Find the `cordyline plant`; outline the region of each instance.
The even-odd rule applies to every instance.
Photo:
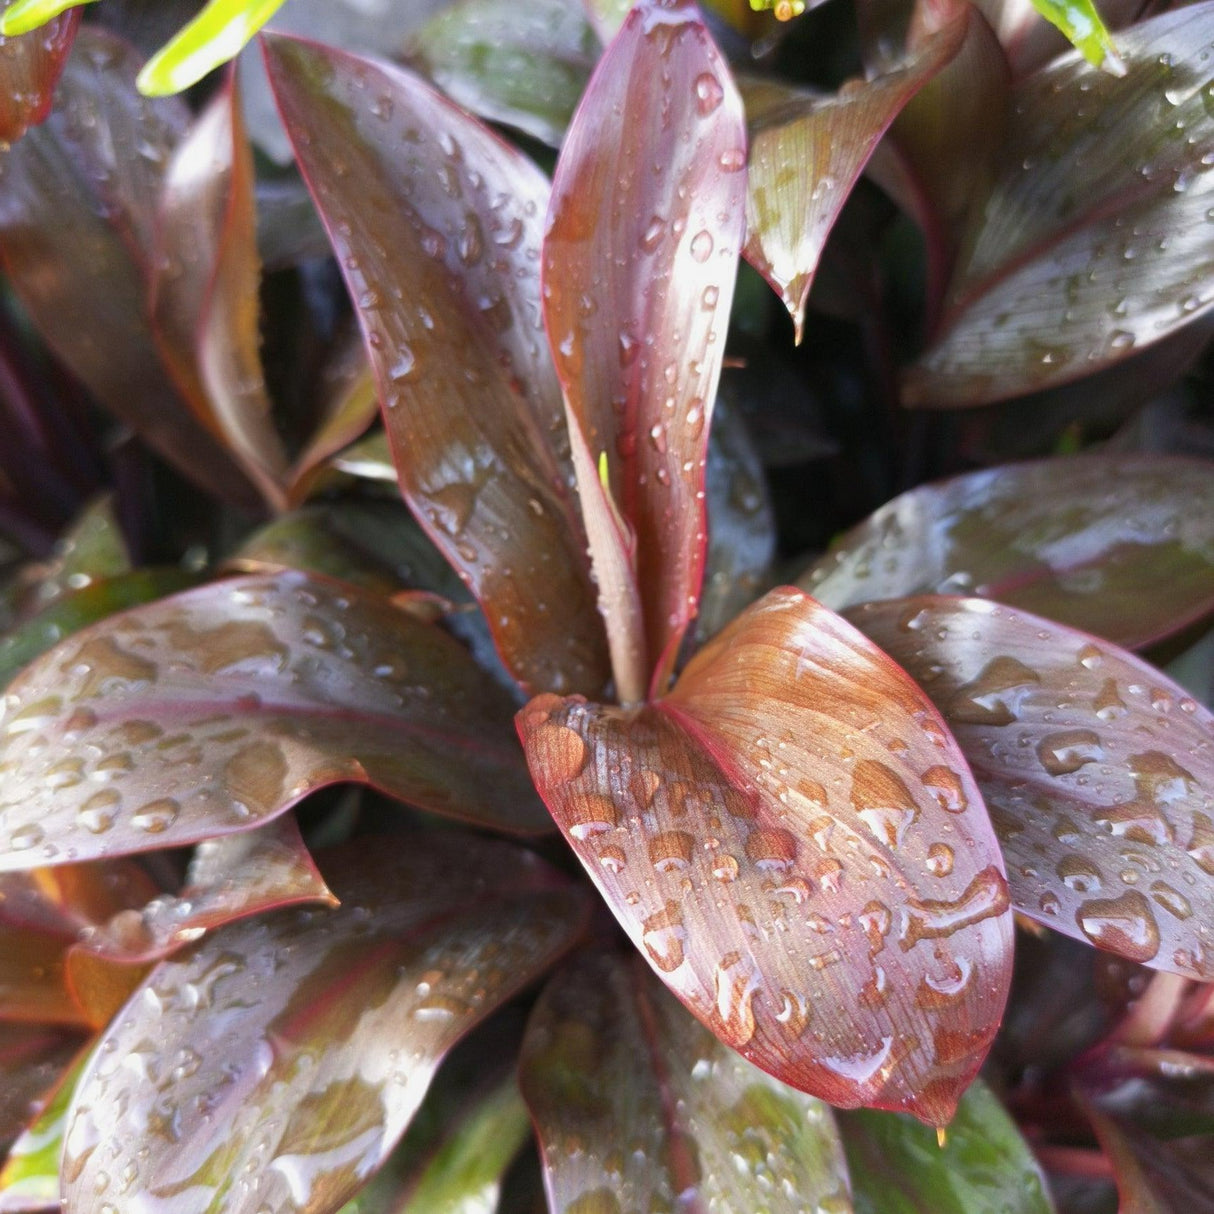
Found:
[[[428,5],[404,42],[390,24],[335,23],[348,47],[271,32],[242,69],[249,98],[262,62],[280,119],[244,105],[234,75],[191,108],[138,94],[137,5],[71,11],[1,47],[0,230],[7,291],[0,326],[0,529],[11,538],[0,615],[0,1122],[2,1214],[384,1214],[416,1211],[1045,1212],[1124,1210],[1214,1209],[1214,732],[1204,631],[1214,607],[1214,478],[1209,462],[1141,451],[1126,428],[1111,449],[983,467],[1041,423],[1052,447],[1083,445],[1111,397],[1124,417],[1202,357],[1214,290],[1214,2],[1114,18],[1116,73],[1064,52],[1012,6],[856,4],[861,75],[826,93],[752,61],[736,80],[713,31],[746,56],[748,31],[681,0],[539,4],[525,41],[505,0]],[[980,425],[888,411],[877,418],[903,485],[956,472],[896,496],[810,563],[800,519],[817,499],[781,471],[837,450],[783,400],[790,369],[831,365],[817,330],[850,334],[886,401],[945,410],[1028,397]],[[560,148],[552,178],[468,109]],[[769,314],[741,254],[780,295],[793,322]],[[800,588],[776,584],[777,513],[784,546]],[[719,394],[728,335],[746,364]],[[103,445],[97,404],[126,427]],[[777,479],[774,507],[752,431]],[[859,512],[828,508],[826,533]]]

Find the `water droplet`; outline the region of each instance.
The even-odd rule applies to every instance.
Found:
[[[685,871],[690,863],[694,845],[694,838],[685,831],[674,830],[662,832],[651,839],[648,845],[648,856],[657,871],[664,873]]]
[[[1141,893],[1131,890],[1116,899],[1087,901],[1076,911],[1076,921],[1083,933],[1097,946],[1114,952],[1133,961],[1144,962],[1153,958],[1158,951],[1160,943],[1158,927],[1149,905]]]
[[[1041,739],[1036,748],[1036,752],[1043,767],[1051,776],[1057,777],[1075,772],[1085,765],[1103,758],[1104,752],[1098,735],[1093,731],[1085,729],[1074,729],[1052,733]]]
[[[753,1000],[759,985],[759,977],[753,961],[746,953],[735,951],[724,956],[714,971],[715,1001],[715,1018],[719,1024],[718,1035],[735,1049],[742,1047],[753,1038],[755,1030]]]
[[[954,863],[954,854],[952,848],[940,841],[932,844],[928,851],[926,862],[928,870],[937,877],[947,876],[952,871]]]
[[[661,217],[654,215],[650,219],[640,239],[640,248],[647,253],[654,253],[661,241],[666,229],[665,221]]]
[[[959,688],[950,701],[949,714],[961,723],[980,725],[1006,725],[1017,721],[1022,701],[1040,681],[1040,676],[1016,659],[1002,655],[988,663],[973,681]]]
[[[1079,855],[1071,854],[1062,858],[1056,866],[1056,873],[1066,887],[1074,892],[1082,894],[1098,892],[1102,885],[1102,876],[1100,870],[1094,863]]]
[[[1155,902],[1179,920],[1186,920],[1192,916],[1192,907],[1188,899],[1182,894],[1171,886],[1161,881],[1155,881],[1150,888],[1150,893]]]
[[[619,815],[614,802],[603,794],[592,793],[573,797],[568,803],[567,816],[569,833],[579,842],[619,826]]]
[[[10,847],[16,851],[28,850],[40,844],[46,836],[42,827],[36,824],[28,823],[13,830],[10,836]]]
[[[781,873],[790,869],[795,861],[797,853],[797,844],[794,836],[786,830],[775,828],[758,828],[751,831],[746,840],[745,847],[747,857],[759,870]]]
[[[131,817],[131,823],[134,827],[147,833],[155,834],[164,832],[176,821],[180,807],[176,800],[169,798],[161,798],[149,802],[139,807]]]
[[[1001,873],[992,865],[976,875],[957,900],[909,900],[899,936],[899,947],[906,952],[920,940],[948,937],[965,927],[975,924],[987,918],[1003,914],[1009,906],[1007,886]]]
[[[693,260],[701,264],[707,261],[713,251],[714,243],[712,235],[706,230],[702,230],[693,237],[690,246],[690,250]]]
[[[907,830],[918,818],[919,808],[900,776],[885,764],[870,760],[862,760],[856,763],[852,776],[851,803],[869,831],[880,843],[895,848],[900,847]]]
[[[642,943],[653,962],[663,973],[671,973],[684,963],[684,944],[687,935],[679,903],[669,899],[662,909],[644,920],[642,926]]]
[[[947,766],[939,765],[930,768],[924,772],[921,778],[925,787],[931,791],[940,807],[950,813],[959,814],[965,812],[968,806],[968,800],[959,774]]]
[[[530,739],[531,743],[541,754],[545,775],[558,782],[568,782],[579,776],[585,767],[589,752],[585,742],[577,731],[565,725],[546,723],[537,728]]]
[[[707,116],[713,113],[722,103],[724,96],[724,91],[720,82],[716,76],[708,71],[697,76],[694,86],[697,110],[703,116]]]

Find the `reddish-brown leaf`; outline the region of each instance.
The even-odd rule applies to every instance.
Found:
[[[57,1078],[71,1062],[81,1039],[42,1025],[0,1024],[0,1152],[4,1151],[35,1114],[42,1099],[55,1084]]]
[[[1214,716],[1158,671],[1127,652],[1083,633],[984,600],[923,597],[864,606],[850,614],[856,624],[921,683],[948,723],[980,784],[1008,863],[1009,884],[1016,908],[1053,928],[1152,967],[1214,981]]]
[[[0,36],[0,139],[9,144],[20,138],[30,126],[43,122],[51,109],[54,89],[72,46],[80,19],[80,9],[74,9],[53,19],[44,26],[28,34],[15,37]],[[4,9],[9,7],[11,0],[5,0]]]
[[[560,393],[540,325],[536,261],[548,186],[538,168],[419,79],[400,69],[280,36],[265,43],[272,80],[303,169],[330,234],[363,326],[403,492],[420,521],[481,602],[506,665],[527,689],[599,692],[608,678],[606,645],[590,582],[584,538],[574,501]]]
[[[247,830],[279,814],[316,788],[347,780],[366,783],[427,809],[507,830],[536,831],[549,826],[510,729],[513,701],[452,637],[375,595],[320,578],[290,572],[274,577],[244,577],[204,587],[112,617],[68,640],[29,667],[10,688],[0,726],[0,871],[162,848]]]
[[[320,1214],[340,1208],[390,1152],[413,1116],[444,1053],[486,1015],[541,972],[577,937],[586,916],[586,898],[527,852],[455,832],[436,832],[365,839],[325,863],[326,874],[343,903],[338,910],[294,910],[225,927],[182,959],[162,962],[107,1032],[81,1080],[69,1119],[64,1156],[65,1209],[72,1214],[99,1214],[107,1201],[131,1209],[168,1203],[196,1214],[252,1214],[259,1210]]]
[[[635,944],[681,1000],[724,1041],[775,1077],[844,1107],[860,1104],[913,1112],[924,1120],[943,1124],[980,1063],[997,1027],[1010,976],[1011,918],[998,846],[964,759],[929,701],[900,669],[845,622],[799,592],[781,588],[751,607],[695,656],[668,698],[630,711],[541,696],[517,717],[532,774],[553,816]]]
[[[719,1214],[801,1214],[806,1210],[851,1214],[847,1169],[831,1110],[820,1101],[787,1087],[745,1062],[692,1019],[634,957],[629,963],[608,955],[588,955],[564,970],[546,988],[531,1018],[520,1066],[520,1082],[538,1130],[552,1212],[559,1214],[599,1211],[680,1209]]]
[[[887,504],[845,536],[798,580],[800,585],[836,611],[865,602],[925,593],[977,594],[1030,610],[1133,648],[1179,630],[1214,610],[1214,469],[1207,463],[1166,457],[1096,455],[1002,466],[912,490]]]
[[[543,260],[545,321],[562,384],[596,462],[606,453],[610,491],[635,535],[637,583],[641,589],[649,666],[656,691],[664,690],[683,635],[695,613],[705,561],[704,472],[709,422],[716,392],[744,222],[746,140],[741,103],[725,63],[690,0],[644,0],[635,6],[596,69],[567,134],[555,176]]]

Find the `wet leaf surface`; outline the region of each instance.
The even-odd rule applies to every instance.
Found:
[[[835,611],[864,602],[924,593],[979,594],[1076,626],[1126,647],[1137,647],[1178,630],[1214,610],[1214,474],[1207,463],[1165,457],[1095,455],[1003,466],[916,489],[891,501],[853,530],[798,580],[800,585]]]
[[[459,0],[434,16],[411,40],[407,57],[464,108],[487,119],[511,125],[555,147],[559,145],[599,53],[599,43],[580,4],[562,0],[536,0],[522,8],[508,0]]]
[[[176,846],[248,829],[277,815],[316,788],[343,781],[363,782],[429,810],[508,830],[544,830],[548,824],[510,730],[511,700],[452,638],[380,598],[342,584],[297,573],[220,582],[125,613],[72,638],[34,664],[10,688],[0,726],[0,770],[5,782],[0,814],[0,871]]]
[[[54,88],[74,40],[79,20],[79,13],[68,13],[53,20],[50,24],[27,34],[0,37],[0,139],[10,144],[20,138],[30,126],[43,121],[51,109]],[[11,8],[11,0],[6,0],[3,9]]]
[[[1091,67],[1076,54],[1064,56],[1016,86],[993,188],[972,214],[935,342],[905,376],[903,398],[908,404],[938,407],[968,406],[1010,397],[1091,374],[1198,318],[1214,301],[1209,212],[1214,191],[1214,123],[1208,63],[1214,38],[1214,4],[1201,3],[1150,19],[1117,35],[1128,71],[1123,80]]]
[[[65,1209],[72,1214],[101,1214],[107,1203],[132,1208],[174,1204],[198,1214],[252,1214],[261,1209],[312,1214],[333,1210],[354,1194],[393,1148],[419,1105],[442,1056],[483,1017],[546,968],[580,931],[586,904],[581,894],[526,852],[461,834],[437,833],[367,839],[325,862],[325,875],[343,902],[340,910],[293,910],[231,926],[210,937],[184,958],[161,963],[104,1036],[73,1101],[64,1155]]]
[[[832,1112],[824,1103],[776,1081],[735,1054],[697,1023],[636,960],[591,954],[568,967],[547,986],[529,1023],[519,1078],[539,1134],[553,1214],[618,1214],[623,1210],[710,1210],[724,1214],[792,1214],[813,1209],[824,1214],[851,1214],[847,1172]]]
[[[957,1097],[979,1065],[997,1026],[1010,978],[1011,918],[998,849],[975,784],[930,702],[897,667],[844,622],[796,591],[781,588],[759,601],[697,654],[668,698],[632,711],[542,696],[517,717],[533,777],[559,826],[634,943],[675,994],[721,1039],[781,1080],[842,1106],[869,1105],[911,1111],[929,1122],[947,1122]]]
[[[694,615],[705,561],[704,472],[709,422],[719,376],[745,214],[746,140],[741,104],[726,65],[692,4],[645,0],[634,8],[597,67],[566,137],[554,181],[544,252],[544,317],[568,403],[581,426],[595,465],[606,452],[610,492],[636,540],[635,568],[642,599],[649,664],[657,691],[664,689],[683,635]]]
[[[1054,1208],[1043,1173],[1015,1124],[988,1087],[977,1079],[962,1097],[942,1148],[932,1130],[903,1115],[864,1111],[841,1115],[840,1124],[853,1180],[856,1214],[976,1214],[980,1211],[999,1211],[1003,1214],[1051,1214]]]
[[[532,690],[599,692],[607,680],[607,654],[575,507],[560,394],[541,327],[536,266],[548,186],[536,166],[407,72],[313,45],[277,37],[266,45],[271,76],[301,163],[338,255],[366,336],[402,490],[419,520],[480,601],[504,660],[520,683]]]
[[[1214,716],[1156,669],[1116,647],[1042,619],[981,600],[927,597],[865,606],[849,614],[860,628],[916,678],[940,709],[982,789],[1007,862],[1009,884],[1016,909],[1060,931],[1145,965],[1211,981],[1214,969]]]
[[[54,111],[44,124],[28,132],[0,162],[0,246],[11,285],[44,340],[101,402],[187,477],[225,499],[252,506],[258,499],[222,448],[179,395],[159,359],[145,307],[155,240],[156,209],[169,156],[185,132],[189,113],[180,102],[151,102],[134,92],[137,57],[124,44],[96,27],[84,27],[58,86]]]

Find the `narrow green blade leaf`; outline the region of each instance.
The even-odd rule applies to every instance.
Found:
[[[1047,20],[1061,31],[1091,64],[1117,77],[1125,76],[1126,69],[1113,40],[1091,0],[1032,0],[1034,8]]]
[[[60,14],[72,8],[96,1],[94,0],[13,0],[6,9],[0,21],[0,34],[7,38],[19,36],[35,30],[48,23]]]

